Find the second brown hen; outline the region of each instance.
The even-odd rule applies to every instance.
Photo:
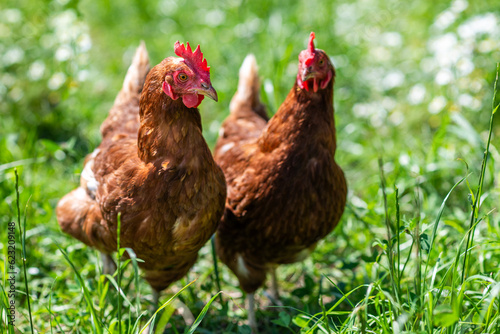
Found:
[[[215,159],[224,171],[228,188],[225,212],[217,232],[216,243],[218,255],[237,277],[241,287],[247,294],[248,301],[249,323],[255,333],[257,327],[254,312],[254,292],[265,283],[266,274],[277,266],[302,260],[314,249],[318,242],[333,230],[338,223],[345,207],[347,188],[344,174],[335,161],[336,137],[333,103],[333,90],[335,70],[329,58],[324,51],[313,48],[314,33],[311,33],[308,49],[299,54],[299,71],[294,85],[287,97],[274,116],[268,121],[265,108],[259,99],[259,83],[255,58],[248,55],[241,68],[238,89],[230,104],[230,114],[223,124],[215,150]],[[276,285],[273,284],[276,296]]]

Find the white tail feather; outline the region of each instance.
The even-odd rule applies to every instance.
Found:
[[[230,104],[230,111],[235,112],[239,110],[242,104],[248,104],[251,106],[253,106],[260,102],[259,97],[260,83],[258,75],[258,68],[255,56],[252,54],[248,54],[239,70],[239,77],[238,88],[236,93],[233,97]]]
[[[138,124],[138,116],[139,112],[138,108],[134,108],[138,103],[145,80],[146,76],[149,71],[149,59],[145,44],[142,41],[135,53],[134,57],[125,77],[122,88],[116,98],[107,118],[101,126],[101,133],[103,137],[119,129],[126,132],[130,131],[136,133],[137,131],[134,122]]]
[[[136,51],[132,63],[128,69],[123,85],[122,90],[124,92],[133,92],[137,93],[140,89],[141,90],[146,76],[149,71],[149,57],[146,48],[145,44],[142,40],[140,44]]]

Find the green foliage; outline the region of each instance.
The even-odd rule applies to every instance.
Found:
[[[262,78],[262,99],[274,113],[295,81],[298,53],[305,48],[310,30],[316,32],[316,46],[327,51],[336,66],[335,102],[338,146],[336,158],[346,173],[350,197],[341,223],[305,262],[279,268],[283,307],[267,307],[270,303],[260,292],[256,294],[259,325],[263,333],[427,333],[500,332],[500,293],[499,134],[499,86],[495,84],[495,64],[500,58],[500,14],[496,0],[473,1],[461,0],[403,2],[394,0],[276,1],[226,0],[214,3],[161,0],[143,2],[135,0],[114,1],[64,0],[38,2],[5,0],[0,8],[0,199],[0,282],[0,332],[15,332],[7,323],[8,223],[16,221],[17,274],[16,279],[16,332],[64,332],[139,333],[149,320],[170,333],[249,333],[242,294],[234,277],[224,265],[214,266],[211,246],[204,247],[188,278],[173,285],[162,299],[165,308],[155,315],[151,312],[150,289],[140,275],[137,258],[131,249],[119,249],[126,256],[114,276],[103,276],[98,253],[60,232],[55,216],[56,201],[77,186],[84,158],[100,141],[99,129],[119,89],[132,56],[141,39],[145,41],[153,64],[172,54],[175,40],[199,44],[207,59],[220,102],[204,101],[200,108],[207,142],[213,146],[236,86],[239,66],[248,52],[256,55]],[[194,323],[187,323],[177,310],[183,303],[194,316]],[[20,175],[17,199],[15,167]]]

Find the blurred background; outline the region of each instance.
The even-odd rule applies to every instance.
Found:
[[[316,46],[330,55],[337,69],[335,100],[338,147],[336,158],[346,173],[350,190],[349,203],[341,225],[305,264],[287,267],[281,277],[290,277],[307,267],[314,282],[325,272],[347,291],[377,275],[373,265],[378,253],[376,241],[384,231],[378,160],[383,158],[388,188],[398,187],[402,214],[410,227],[417,212],[424,224],[431,221],[443,198],[457,180],[472,172],[472,181],[477,182],[491,111],[496,62],[500,61],[500,8],[497,0],[470,1],[452,0],[402,2],[398,0],[270,1],[266,0],[180,1],[170,0],[148,1],[126,0],[119,1],[61,0],[51,1],[3,0],[0,6],[0,199],[0,239],[5,240],[7,223],[16,217],[13,167],[17,167],[20,175],[21,209],[27,208],[27,245],[29,274],[39,315],[36,322],[43,323],[43,306],[52,290],[58,292],[53,301],[69,319],[76,319],[78,312],[62,305],[78,299],[76,283],[62,283],[61,278],[75,280],[53,242],[61,244],[89,279],[93,278],[97,258],[95,253],[61,233],[56,222],[54,208],[58,200],[77,185],[85,156],[100,143],[99,128],[120,88],[135,49],[144,40],[153,66],[172,54],[175,41],[199,44],[211,69],[212,82],[219,95],[219,104],[207,99],[200,107],[206,140],[213,148],[221,122],[227,117],[229,102],[236,89],[239,66],[249,52],[256,56],[262,81],[262,99],[274,114],[297,77],[297,54],[306,47],[310,31],[316,32]],[[463,186],[452,195],[446,215],[446,227],[439,236],[443,241],[435,251],[439,252],[458,241],[468,216],[467,187]],[[498,205],[499,121],[497,116],[485,185],[489,192],[485,199],[489,211]],[[306,297],[311,291],[301,277],[283,284],[286,290],[293,291],[289,304],[299,308],[311,303]],[[208,272],[212,264],[206,248],[193,272]],[[199,288],[207,294],[198,296],[202,302],[216,291],[208,280]],[[237,293],[235,280],[224,267],[223,280]],[[5,255],[7,250],[1,243],[0,249]],[[498,218],[496,210],[491,217]]]

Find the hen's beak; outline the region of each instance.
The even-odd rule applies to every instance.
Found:
[[[315,77],[316,73],[316,72],[313,71],[312,67],[305,67],[301,75],[301,78],[303,82],[307,81],[308,80]]]
[[[218,102],[218,98],[217,93],[213,87],[211,85],[204,82],[202,82],[200,88],[196,88],[194,89],[197,93],[208,97],[212,99],[217,102]]]

